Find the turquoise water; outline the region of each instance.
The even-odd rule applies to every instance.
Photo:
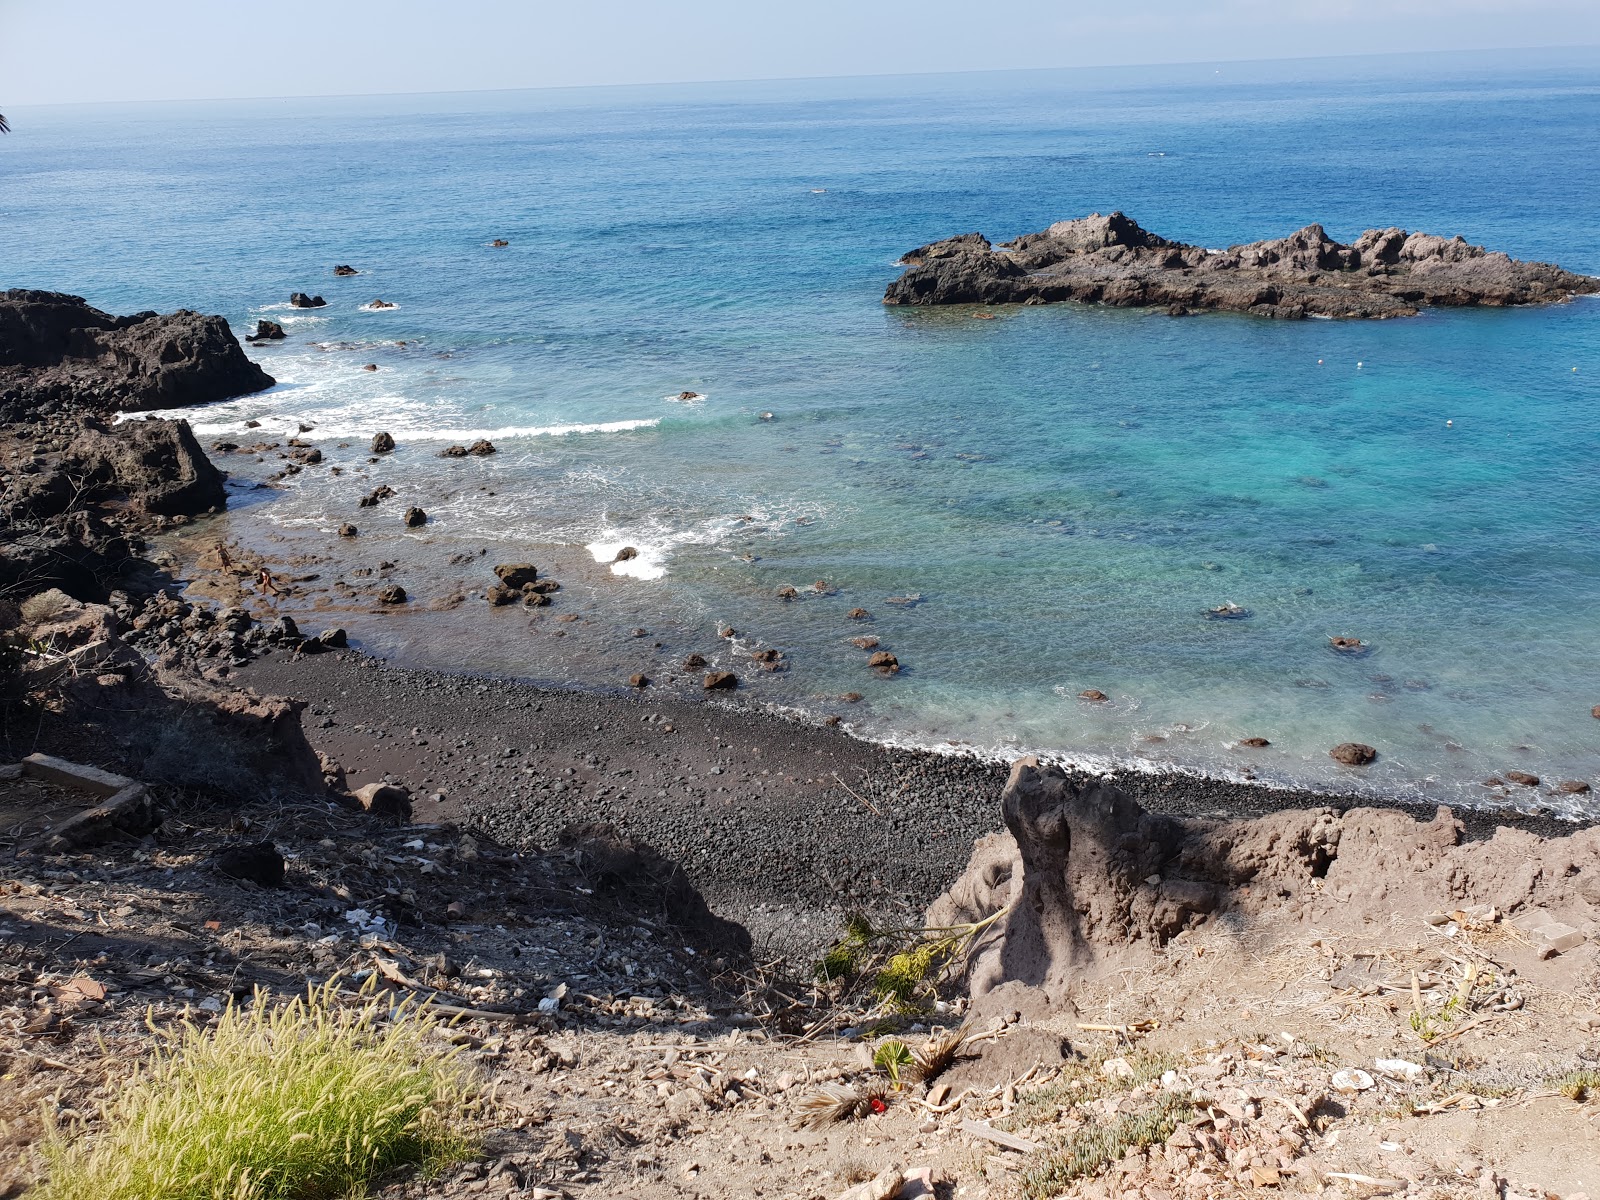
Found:
[[[1271,322],[1060,306],[997,312],[885,310],[878,301],[904,249],[971,228],[1004,239],[1064,217],[1121,208],[1158,233],[1213,247],[1285,233],[1315,219],[1346,240],[1372,225],[1427,229],[1600,274],[1600,53],[1590,51],[632,89],[17,111],[0,151],[3,283],[74,291],[113,311],[184,306],[225,313],[243,334],[260,315],[283,322],[291,340],[253,352],[282,383],[272,392],[190,415],[209,437],[311,422],[331,462],[365,462],[330,443],[388,427],[402,442],[383,478],[427,502],[433,544],[637,546],[644,552],[611,600],[620,622],[653,609],[686,626],[727,620],[785,649],[792,667],[747,688],[752,701],[842,713],[868,736],[1171,765],[1322,786],[1379,787],[1492,805],[1508,801],[1476,781],[1508,767],[1600,783],[1600,539],[1596,539],[1600,302],[1519,311],[1441,312],[1384,323]],[[351,628],[405,658],[550,676],[539,640],[467,635],[442,620],[431,635]],[[233,517],[237,531],[323,532],[353,515],[353,482],[311,469]],[[880,635],[907,667],[897,679],[870,676],[846,636]],[[501,447],[494,459],[442,465],[435,451],[482,431]],[[1345,739],[1371,742],[1383,757],[1363,774],[1335,766],[1325,751]],[[818,578],[841,593],[777,605],[773,589]],[[1375,647],[1359,660],[1334,655],[1326,638],[1348,633]],[[284,308],[290,290],[321,292],[331,305],[310,314]],[[1203,610],[1227,601],[1249,608],[1248,621],[1207,621]],[[856,603],[877,614],[869,630],[842,617]],[[1245,755],[1232,742],[1254,734],[1274,744]],[[822,699],[847,689],[866,700],[841,709]]]

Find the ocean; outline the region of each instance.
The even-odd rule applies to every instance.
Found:
[[[906,249],[974,229],[1000,241],[1087,212],[1123,210],[1157,234],[1213,247],[1283,235],[1315,220],[1344,241],[1373,226],[1427,230],[1600,275],[1600,50],[1589,50],[736,84],[7,110],[15,131],[0,142],[0,285],[71,291],[112,312],[184,307],[225,314],[241,336],[265,316],[290,336],[250,351],[280,382],[273,391],[186,413],[206,443],[309,432],[327,461],[264,489],[280,460],[231,456],[233,511],[203,532],[321,564],[306,586],[364,647],[405,661],[607,688],[695,649],[743,675],[742,702],[842,720],[862,737],[1007,755],[1029,750],[1093,764],[1178,768],[1266,782],[1593,815],[1593,797],[1482,783],[1505,769],[1600,783],[1600,308],[1593,298],[1541,309],[1437,311],[1392,322],[1290,321],[1080,307],[908,310],[879,304]],[[548,610],[490,609],[480,600],[486,562],[546,558],[591,563]],[[382,558],[413,597],[403,616],[350,600]],[[558,613],[584,612],[592,651],[567,653],[551,634]],[[904,669],[882,678],[848,638],[876,635]],[[1326,751],[1351,739],[1380,749],[1371,768],[1341,768]],[[440,460],[439,449],[483,435],[497,445],[493,458]],[[788,669],[755,671],[738,646],[779,647]],[[365,442],[384,428],[400,442],[393,457],[369,465]],[[401,492],[385,509],[355,507],[374,480]],[[404,530],[397,505],[426,507],[428,526]],[[289,310],[291,291],[323,294],[325,309]],[[1361,658],[1331,651],[1335,634],[1371,644]],[[1221,603],[1244,606],[1247,620],[1207,619]],[[355,543],[331,536],[345,519],[363,525]],[[641,553],[606,573],[624,544]]]

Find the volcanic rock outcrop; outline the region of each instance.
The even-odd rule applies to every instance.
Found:
[[[1073,300],[1122,307],[1165,307],[1175,316],[1198,310],[1225,310],[1289,319],[1313,316],[1379,318],[1416,315],[1420,306],[1503,306],[1561,302],[1575,295],[1600,292],[1600,278],[1574,274],[1552,264],[1519,261],[1464,241],[1398,229],[1368,230],[1350,244],[1336,242],[1316,223],[1285,237],[1212,251],[1151,234],[1121,212],[1058,222],[1046,229],[994,247],[981,233],[964,234],[912,250],[899,261],[909,269],[887,288],[883,303],[895,305],[1034,304]]]
[[[1170,817],[1150,812],[1112,784],[1070,778],[1061,770],[1025,757],[1015,764],[1000,802],[1007,831],[979,838],[966,871],[926,914],[930,927],[958,926],[1007,910],[977,946],[968,971],[975,998],[1006,987],[1006,1004],[1068,1002],[1072,981],[1126,961],[1205,921],[1261,930],[1274,921],[1323,928],[1352,927],[1393,912],[1414,913],[1419,923],[1430,913],[1485,903],[1508,915],[1537,906],[1575,928],[1591,927],[1600,914],[1600,827],[1550,839],[1502,826],[1485,842],[1464,843],[1464,826],[1445,808],[1427,822],[1393,809],[1290,809],[1252,819],[1222,820]]]
[[[200,404],[270,388],[275,381],[245,355],[223,318],[182,310],[163,316],[150,311],[117,318],[89,306],[83,298],[59,293],[15,289],[0,293],[0,420],[15,421],[59,411],[86,412],[140,411]]]

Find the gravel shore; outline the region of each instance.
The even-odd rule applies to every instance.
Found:
[[[344,767],[352,787],[389,777],[413,791],[417,820],[470,822],[509,842],[549,844],[571,824],[607,821],[679,862],[718,913],[745,924],[758,941],[775,952],[806,953],[833,936],[840,914],[857,908],[880,920],[916,919],[966,866],[973,840],[1000,827],[998,803],[1009,765],[965,756],[891,748],[719,701],[695,701],[646,692],[603,693],[539,688],[522,682],[395,667],[354,652],[293,657],[279,651],[237,672],[238,682],[308,702],[303,722],[312,744]],[[1116,781],[1150,809],[1183,815],[1253,815],[1290,807],[1371,805],[1371,798],[1272,789],[1186,775],[1125,773]],[[1462,813],[1475,836],[1503,821]],[[1521,824],[1535,832],[1570,831],[1571,827],[1529,819]]]

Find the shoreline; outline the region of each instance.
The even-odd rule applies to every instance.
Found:
[[[667,695],[610,693],[396,665],[353,651],[294,657],[279,649],[230,674],[232,682],[306,702],[302,723],[312,746],[340,764],[351,788],[389,778],[412,791],[415,821],[473,824],[508,844],[555,846],[568,826],[608,822],[680,864],[717,914],[747,926],[759,949],[800,958],[828,943],[849,911],[914,921],[966,868],[974,840],[1003,828],[998,804],[1010,764],[886,745],[738,704]],[[1113,783],[1153,812],[1190,817],[1253,817],[1290,808],[1395,808],[1429,820],[1436,807],[1356,795],[1279,789],[1183,774],[1077,773]],[[1473,840],[1506,825],[1544,836],[1564,836],[1583,826],[1543,816],[1510,822],[1485,810],[1455,809]]]

